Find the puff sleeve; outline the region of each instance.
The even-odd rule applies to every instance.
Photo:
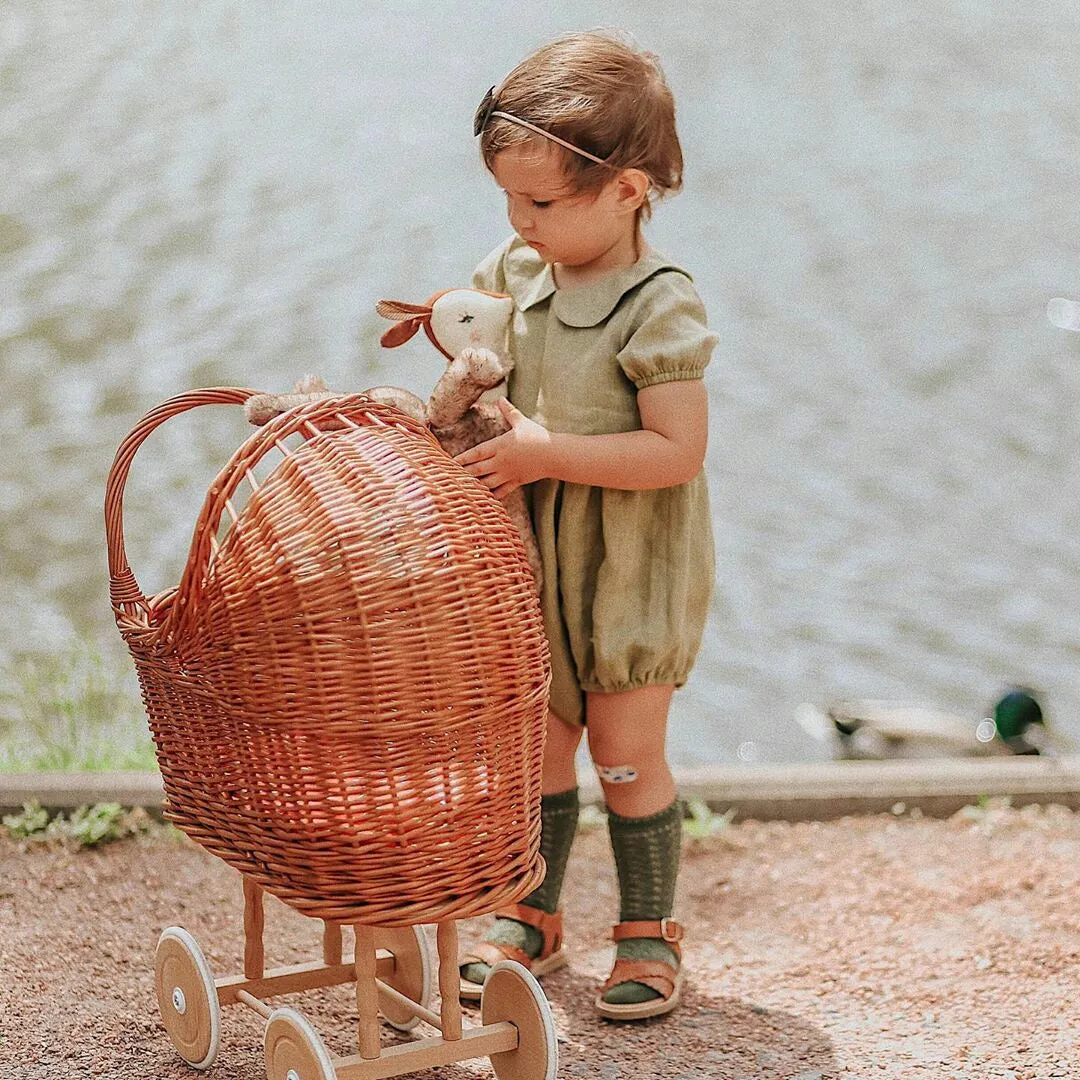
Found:
[[[617,360],[624,373],[638,389],[667,382],[702,378],[718,338],[707,326],[705,309],[689,277],[679,271],[657,274],[639,290],[633,314],[634,329],[626,343],[617,353]]]
[[[477,266],[473,272],[471,284],[473,288],[494,292],[506,292],[505,259],[509,242],[504,242],[489,253]]]

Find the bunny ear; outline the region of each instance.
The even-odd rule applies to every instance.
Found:
[[[392,348],[403,344],[416,334],[424,320],[416,315],[410,317],[402,316],[403,321],[397,323],[384,332],[380,339],[382,347]]]
[[[380,299],[376,305],[376,312],[382,317],[396,321],[414,319],[418,316],[430,317],[431,311],[431,305],[418,305],[400,301]]]
[[[392,348],[402,344],[407,341],[419,330],[420,326],[430,320],[432,310],[430,305],[418,305],[400,301],[382,299],[376,303],[376,312],[381,316],[395,321],[397,325],[391,327],[382,335],[380,342],[383,347]]]

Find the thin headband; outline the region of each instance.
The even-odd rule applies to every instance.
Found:
[[[474,136],[478,136],[483,132],[491,118],[498,117],[540,135],[572,152],[597,164],[611,167],[607,161],[591,153],[528,121],[509,113],[496,109],[495,86],[491,86],[474,115]]]

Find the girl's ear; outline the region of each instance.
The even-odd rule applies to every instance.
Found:
[[[616,197],[621,208],[628,210],[637,210],[643,205],[647,198],[652,183],[644,171],[634,168],[623,169],[616,179]]]

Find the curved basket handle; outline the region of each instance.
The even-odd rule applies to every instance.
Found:
[[[233,387],[218,387],[192,391],[173,397],[144,415],[117,450],[107,482],[105,504],[105,520],[110,582],[110,598],[115,614],[119,617],[125,613],[134,614],[137,609],[149,610],[148,601],[141,591],[128,563],[124,544],[123,525],[123,493],[132,460],[141,445],[154,430],[168,419],[199,406],[211,404],[241,404],[259,391]]]

